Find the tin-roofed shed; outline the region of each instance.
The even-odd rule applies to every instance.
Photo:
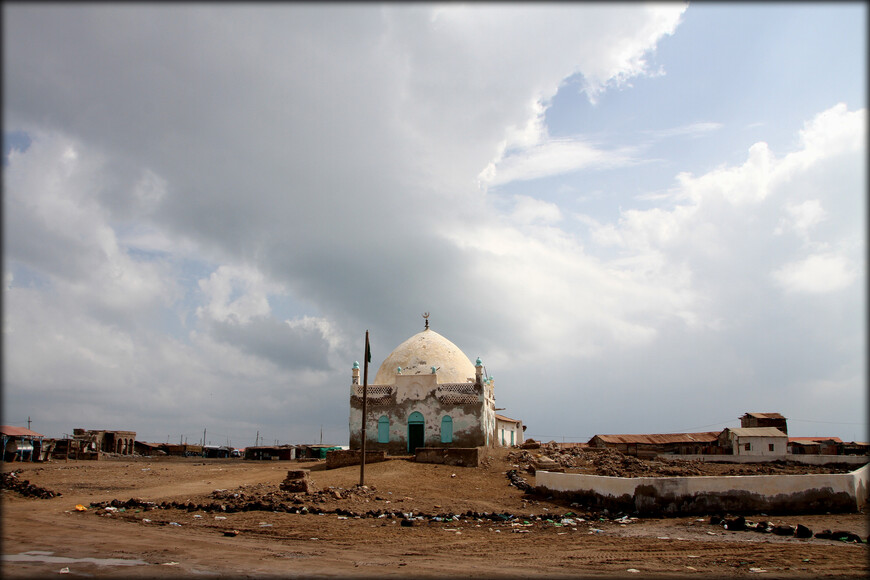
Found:
[[[9,462],[16,461],[36,461],[39,457],[39,451],[42,445],[44,435],[26,428],[20,427],[4,425],[0,427],[0,436],[2,436],[3,460]]]

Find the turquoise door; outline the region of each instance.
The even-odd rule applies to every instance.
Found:
[[[379,417],[378,424],[378,443],[389,443],[389,419],[386,415]]]
[[[423,447],[425,442],[425,422],[422,414],[418,412],[413,412],[408,419],[408,452],[413,454],[418,447]]]
[[[453,428],[453,424],[451,416],[443,416],[441,424],[441,443],[452,443]]]

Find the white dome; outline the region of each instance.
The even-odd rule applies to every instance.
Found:
[[[475,367],[464,353],[453,343],[429,328],[411,337],[401,344],[384,360],[378,371],[373,384],[384,385],[392,385],[396,383],[397,367],[401,367],[403,375],[431,374],[431,367],[436,367],[437,383],[464,383],[475,378]]]

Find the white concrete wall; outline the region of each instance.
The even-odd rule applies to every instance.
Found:
[[[669,454],[658,454],[655,459],[672,460],[698,460],[712,462],[743,463],[763,463],[777,461],[786,461],[811,465],[844,464],[855,466],[860,466],[870,463],[870,456],[850,455],[806,455],[785,453],[787,454],[765,456],[692,454],[681,455]]]
[[[833,493],[845,492],[854,499],[856,510],[866,506],[870,481],[870,464],[855,471],[844,474],[733,476],[658,477],[627,478],[539,471],[535,475],[536,485],[556,492],[592,492],[602,496],[617,498],[625,495],[635,497],[638,486],[651,486],[662,496],[673,495],[677,498],[688,498],[695,495],[709,493],[747,492],[775,501],[776,496],[790,495],[828,488]]]

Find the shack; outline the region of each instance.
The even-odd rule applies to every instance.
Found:
[[[269,446],[250,446],[245,448],[243,457],[247,460],[292,460],[296,458],[296,447],[292,445],[286,444],[285,445]]]
[[[639,457],[653,457],[660,454],[675,454],[679,455],[694,454],[717,454],[722,452],[718,445],[719,432],[699,432],[697,433],[636,434],[596,435],[589,440],[588,447],[593,448],[608,448],[617,450],[624,454]]]
[[[0,427],[0,435],[2,435],[3,460],[7,462],[20,461],[36,461],[40,459],[40,452],[44,435],[26,428],[4,425]]]
[[[790,454],[811,455],[837,455],[842,444],[841,438],[836,437],[788,437],[788,451]]]
[[[740,419],[742,428],[773,427],[778,429],[787,435],[787,419],[779,413],[771,412],[764,413],[752,412],[746,412]]]

